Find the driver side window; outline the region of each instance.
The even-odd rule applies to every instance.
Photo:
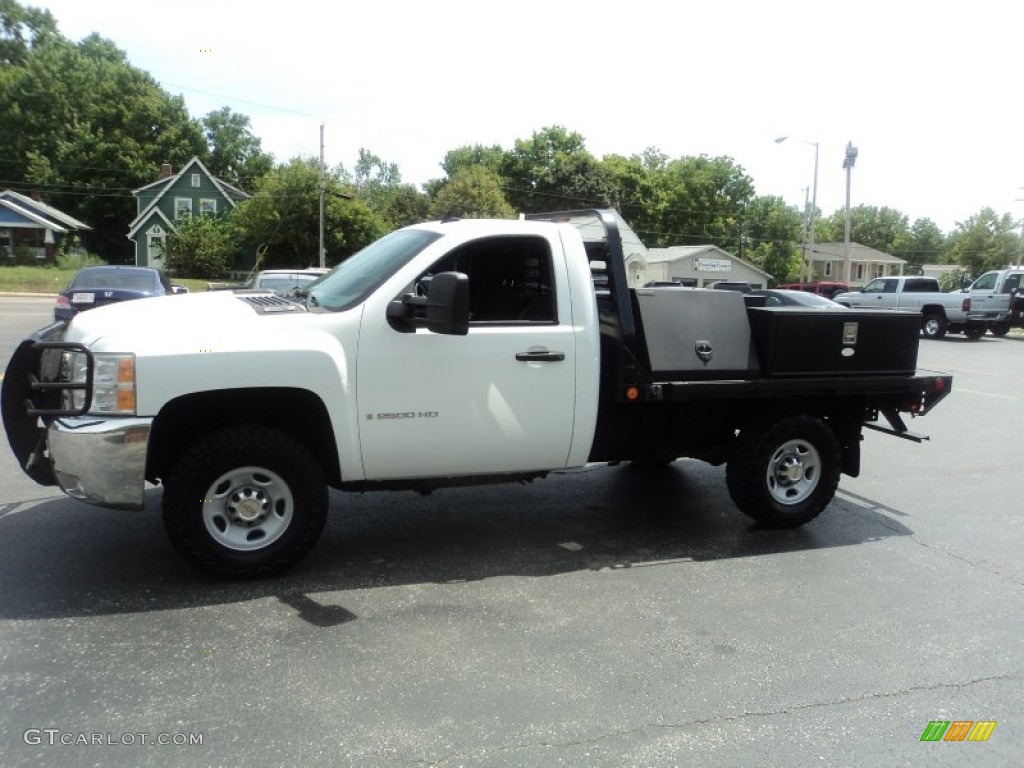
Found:
[[[474,240],[455,249],[436,263],[416,281],[416,293],[425,293],[433,276],[442,272],[454,271],[466,274],[469,279],[470,325],[491,324],[512,325],[528,323],[542,323],[553,324],[557,322],[551,253],[546,239],[533,236],[501,236]]]

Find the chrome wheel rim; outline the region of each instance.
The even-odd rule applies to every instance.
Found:
[[[290,525],[294,512],[294,500],[288,484],[277,474],[262,467],[248,466],[233,469],[217,478],[209,487],[203,499],[203,520],[208,533],[220,545],[236,551],[252,551],[265,548],[280,538]]]
[[[812,443],[802,439],[792,439],[778,446],[772,454],[768,463],[766,477],[768,490],[773,499],[782,505],[793,505],[804,501],[813,493],[819,483],[822,467],[820,455]]]

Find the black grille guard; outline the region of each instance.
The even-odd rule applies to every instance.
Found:
[[[45,457],[46,428],[52,420],[59,417],[84,415],[91,407],[94,370],[94,360],[90,351],[82,344],[62,341],[67,324],[60,322],[42,328],[20,343],[8,363],[0,393],[0,410],[9,444],[24,472],[41,485],[56,485],[51,463]],[[86,363],[86,380],[82,383],[63,382],[59,380],[61,354],[64,350],[84,355]],[[62,394],[68,391],[84,391],[85,395],[81,408],[64,409]]]

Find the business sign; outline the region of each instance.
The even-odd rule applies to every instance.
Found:
[[[731,272],[732,261],[727,259],[717,259],[694,257],[693,262],[693,270],[700,272]]]

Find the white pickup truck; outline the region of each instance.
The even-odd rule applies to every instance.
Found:
[[[987,272],[974,281],[968,289],[968,293],[970,304],[968,316],[973,322],[986,324],[990,332],[996,336],[1004,336],[1014,327],[1024,327],[1024,269],[1019,267]]]
[[[935,339],[942,338],[948,332],[965,334],[968,338],[977,339],[984,335],[987,326],[970,321],[968,314],[968,296],[962,291],[943,293],[937,279],[923,276],[894,276],[874,278],[858,291],[837,294],[832,300],[851,308],[914,311],[921,315],[921,332],[927,338]]]
[[[16,348],[5,375],[0,403],[10,446],[27,475],[85,502],[131,510],[144,506],[146,483],[161,484],[164,525],[180,553],[207,571],[236,578],[271,573],[298,561],[314,545],[326,521],[329,489],[430,491],[445,486],[532,479],[589,462],[667,462],[683,455],[726,466],[726,485],[739,509],[772,526],[797,527],[818,515],[832,500],[841,474],[859,474],[862,427],[917,441],[900,414],[924,415],[950,392],[952,376],[917,370],[917,318],[905,314],[749,306],[738,292],[673,287],[629,289],[618,215],[611,211],[550,213],[519,220],[457,220],[426,223],[395,231],[342,263],[296,300],[267,292],[227,291],[125,302],[43,328]]]

